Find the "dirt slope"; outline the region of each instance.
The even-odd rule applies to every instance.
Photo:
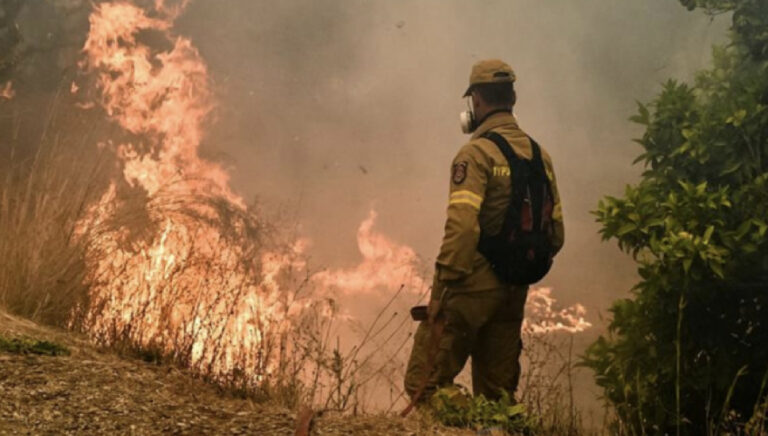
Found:
[[[214,387],[170,366],[160,366],[133,359],[124,359],[112,353],[96,350],[82,337],[66,332],[40,326],[0,311],[0,336],[7,338],[25,337],[52,341],[67,346],[71,352],[69,356],[19,355],[0,351],[0,435],[31,434],[190,434],[294,435],[297,416],[294,412],[275,405],[221,395]],[[441,428],[414,414],[406,420],[393,416],[336,417],[328,416],[315,419],[312,435],[466,435],[471,433]]]

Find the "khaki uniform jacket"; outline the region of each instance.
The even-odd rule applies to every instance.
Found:
[[[492,289],[506,286],[496,276],[489,262],[477,249],[481,229],[490,234],[495,234],[501,229],[511,193],[511,181],[509,165],[505,157],[493,142],[480,136],[491,129],[500,134],[509,142],[517,155],[526,159],[532,159],[532,146],[526,134],[519,128],[515,116],[508,113],[498,113],[491,116],[480,125],[468,143],[461,148],[453,162],[445,233],[436,263],[436,279],[471,291]],[[554,198],[554,209],[553,214],[554,228],[552,243],[556,253],[564,244],[564,230],[562,208],[551,158],[542,147],[542,157],[551,185]]]

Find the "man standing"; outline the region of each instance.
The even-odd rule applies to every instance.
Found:
[[[510,162],[502,151],[489,136],[502,137],[517,157],[529,161],[539,156],[545,170],[553,205],[547,237],[553,255],[562,247],[564,240],[563,218],[551,158],[520,129],[512,112],[516,99],[514,84],[516,77],[510,66],[499,60],[483,60],[474,65],[470,74],[469,87],[463,97],[469,97],[471,109],[462,114],[462,127],[465,133],[473,133],[471,140],[460,149],[452,164],[449,201],[443,241],[436,263],[436,269],[428,311],[428,321],[422,321],[417,330],[405,378],[405,390],[415,401],[427,401],[438,388],[450,385],[463,368],[468,357],[472,356],[472,380],[474,394],[497,400],[504,391],[513,399],[520,375],[521,330],[528,285],[510,285],[498,275],[498,271],[478,248],[481,234],[497,235],[502,229],[513,192]]]

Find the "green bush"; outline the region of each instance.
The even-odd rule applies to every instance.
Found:
[[[70,353],[67,347],[50,341],[38,340],[27,338],[14,338],[8,339],[0,336],[0,352],[16,354],[33,354],[54,356],[65,355],[69,355]]]
[[[733,12],[730,45],[713,49],[714,67],[699,73],[693,86],[670,81],[650,105],[639,104],[638,114],[631,119],[647,128],[639,142],[645,151],[635,162],[644,162],[646,169],[639,184],[627,187],[623,198],[603,198],[596,212],[603,239],[613,239],[638,262],[641,280],[633,291],[633,297],[615,302],[611,310],[613,316],[608,335],[598,339],[587,351],[583,362],[596,371],[596,378],[617,415],[616,430],[632,434],[715,434],[742,428],[746,420],[762,419],[768,368],[768,156],[768,3],[764,0],[682,0],[688,8],[703,7],[710,12]]]
[[[535,423],[527,416],[524,404],[515,404],[505,392],[498,401],[490,400],[481,395],[473,397],[464,388],[454,385],[439,389],[430,399],[430,405],[437,419],[445,425],[450,426],[471,428],[477,430],[488,428],[498,428],[514,434],[530,434]]]

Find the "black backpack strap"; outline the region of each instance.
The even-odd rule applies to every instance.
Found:
[[[514,229],[519,228],[521,218],[520,213],[527,183],[529,172],[529,168],[526,161],[517,155],[509,143],[500,133],[489,131],[480,136],[492,141],[499,149],[505,157],[508,163],[510,170],[510,178],[512,190],[511,197],[512,201],[507,209],[504,227]]]
[[[518,156],[508,142],[500,133],[489,131],[480,136],[482,137],[491,140],[499,149],[505,157],[510,168],[510,174],[513,190],[521,188],[525,185],[525,181],[528,175],[528,166],[526,160]]]
[[[481,137],[491,140],[499,149],[505,157],[510,165],[510,167],[516,162],[520,162],[520,158],[516,154],[508,142],[503,136],[496,132],[490,131],[484,133]]]
[[[531,170],[534,176],[528,183],[533,192],[530,193],[531,205],[533,212],[533,229],[541,229],[543,219],[542,214],[544,198],[544,190],[546,187],[544,179],[546,179],[546,173],[544,169],[540,146],[534,139],[526,135],[531,143],[532,151]]]
[[[537,167],[541,166],[543,169],[543,162],[540,145],[538,144],[536,140],[531,137],[526,135],[530,142],[532,147],[532,161],[535,165]]]
[[[531,144],[533,158],[529,161],[518,156],[505,138],[497,132],[489,131],[480,136],[492,141],[498,147],[509,163],[512,182],[513,198],[521,200],[524,196],[523,190],[530,187],[533,191],[529,193],[533,215],[533,228],[540,229],[543,221],[542,213],[544,198],[544,188],[551,197],[551,187],[544,166],[540,145],[530,136],[526,135]],[[515,225],[519,224],[519,216],[514,215],[509,218],[515,219]],[[509,210],[514,214],[519,210],[520,205],[514,205],[514,211]]]
[[[509,143],[500,133],[489,131],[480,136],[492,141],[499,149],[505,157],[508,162],[510,169],[513,191],[522,190],[526,185],[532,170],[539,166],[543,169],[540,149],[537,143],[531,139],[534,152],[532,161],[519,157]],[[531,163],[535,164],[532,167]],[[517,194],[517,192],[512,193]]]
[[[531,137],[526,135],[531,143],[533,155],[531,163],[533,171],[535,175],[536,183],[541,185],[536,187],[535,192],[532,196],[533,209],[539,212],[534,215],[534,228],[541,229],[543,217],[542,215],[544,198],[545,194],[552,199],[552,192],[551,183],[547,175],[542,156],[540,145]]]

